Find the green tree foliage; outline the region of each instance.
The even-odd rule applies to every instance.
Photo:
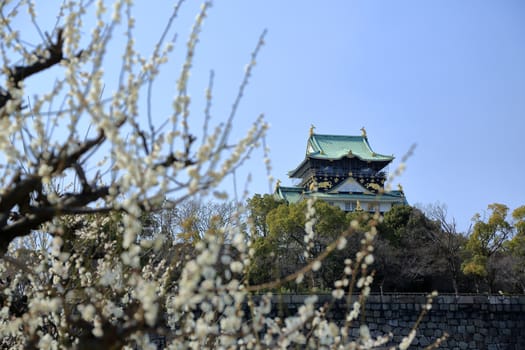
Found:
[[[512,217],[514,221],[514,226],[516,230],[516,237],[521,237],[525,236],[525,205],[517,208],[512,212]]]
[[[446,205],[437,203],[421,209],[413,206],[395,206],[382,217],[377,227],[379,232],[374,243],[374,253],[375,289],[381,291],[427,292],[436,289],[442,292],[469,292],[501,290],[507,292],[525,291],[525,236],[523,231],[525,215],[525,207],[516,208],[512,214],[512,222],[506,222],[507,208],[502,205],[489,205],[492,214],[487,221],[482,221],[478,215],[471,235],[458,232],[455,220],[448,218]],[[341,276],[345,259],[352,256],[359,250],[363,234],[375,225],[375,216],[364,212],[343,213],[336,207],[329,206],[324,202],[315,202],[315,239],[305,243],[307,217],[304,212],[308,207],[306,202],[296,204],[276,203],[273,199],[269,202],[277,206],[265,213],[257,207],[260,223],[265,216],[266,236],[259,236],[252,244],[255,258],[250,266],[250,282],[257,284],[280,278],[289,274],[308,263],[308,259],[318,254],[342,231],[346,230],[354,219],[358,224],[347,238],[345,249],[333,251],[326,259],[319,273],[306,276],[307,288],[328,288]],[[252,203],[261,203],[261,195]],[[304,249],[308,249],[309,257],[304,256]],[[287,288],[294,289],[296,285],[290,284]]]
[[[525,206],[520,206],[512,212],[513,225],[515,232],[514,237],[509,241],[507,246],[509,250],[507,265],[508,276],[513,282],[516,287],[521,293],[525,293]]]
[[[255,258],[251,266],[250,273],[251,283],[259,284],[267,281],[271,278],[282,278],[308,263],[309,259],[318,255],[344,231],[348,229],[349,222],[345,212],[322,201],[317,201],[313,206],[315,213],[312,220],[315,233],[313,240],[308,240],[307,224],[309,221],[305,214],[308,210],[306,201],[295,204],[280,203],[276,208],[269,211],[266,217],[266,223],[268,230],[268,234],[257,238],[254,242]],[[341,274],[344,264],[336,266],[330,256],[324,263],[317,275],[323,277],[320,279],[307,281],[311,287],[324,287],[328,283],[334,281],[334,275]]]
[[[274,195],[266,194],[262,195],[256,194],[247,200],[247,205],[249,213],[249,218],[252,224],[252,230],[251,234],[255,236],[259,236],[266,237],[269,231],[268,226],[266,220],[268,213],[272,210],[276,208],[283,203],[282,201],[277,199]]]
[[[442,254],[438,254],[438,248],[433,242],[435,237],[440,234],[440,229],[436,222],[432,221],[420,209],[407,205],[394,207],[384,215],[384,220],[379,229],[379,239],[383,241],[378,244],[377,258],[378,276],[382,285],[389,290],[414,291],[427,291],[435,288],[435,280],[444,273],[445,265]]]
[[[391,241],[389,242],[396,246],[399,246],[405,230],[410,218],[413,211],[413,207],[406,205],[395,205],[392,209],[385,213],[383,223],[380,227],[381,236]]]
[[[505,204],[494,203],[487,206],[490,213],[489,217],[486,221],[482,220],[480,215],[476,214],[473,219],[474,222],[473,231],[468,240],[466,247],[471,256],[462,266],[464,274],[474,275],[478,277],[488,277],[489,259],[502,250],[505,242],[512,235],[512,226],[506,219],[508,212],[508,208]]]
[[[469,255],[462,265],[462,269],[465,274],[475,277],[477,290],[485,284],[489,292],[502,289],[507,290],[513,289],[512,285],[515,278],[513,277],[512,266],[516,266],[523,262],[516,254],[518,250],[519,234],[512,238],[522,227],[521,220],[523,213],[523,207],[516,209],[513,213],[516,220],[514,224],[508,221],[508,213],[509,209],[506,205],[498,203],[488,205],[489,217],[482,220],[481,215],[476,214],[473,219],[474,223],[473,230],[466,245],[466,251]],[[518,249],[513,251],[512,246]]]
[[[513,238],[509,242],[508,246],[513,254],[525,258],[525,205],[517,208],[512,212],[513,226],[515,230],[515,234]]]

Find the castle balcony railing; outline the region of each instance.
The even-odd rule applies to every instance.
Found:
[[[308,170],[304,173],[303,178],[306,179],[313,177],[311,176],[324,177],[334,177],[345,178],[349,176],[356,177],[360,177],[367,178],[375,180],[386,180],[387,176],[387,171],[381,171],[377,172],[370,168],[360,169],[350,169],[334,168],[326,167],[324,168],[312,168]]]

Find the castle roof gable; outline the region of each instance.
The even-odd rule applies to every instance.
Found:
[[[393,160],[393,156],[384,155],[376,153],[371,149],[366,136],[327,135],[323,134],[313,134],[308,138],[306,156],[312,158],[333,160],[340,159],[344,157],[350,157],[354,156],[364,161],[370,161],[389,162]]]
[[[367,189],[353,178],[349,177],[344,181],[335,186],[328,191],[327,192],[331,194],[342,193],[355,193],[372,194],[372,192]]]

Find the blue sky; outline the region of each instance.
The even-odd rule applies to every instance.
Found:
[[[408,160],[406,173],[393,184],[402,183],[410,204],[445,203],[458,222],[460,230],[466,230],[473,215],[484,210],[492,202],[502,202],[512,209],[525,203],[523,175],[525,171],[525,20],[525,2],[517,0],[499,1],[482,0],[398,1],[348,0],[324,1],[229,0],[215,2],[204,27],[192,77],[192,92],[195,110],[199,112],[209,69],[216,73],[214,110],[217,123],[226,117],[250,54],[261,32],[268,28],[266,42],[236,120],[234,136],[240,137],[259,114],[263,112],[271,126],[266,141],[271,150],[272,174],[286,185],[293,184],[286,174],[303,159],[310,124],[314,124],[318,133],[359,135],[362,125],[366,128],[372,148],[377,152],[397,156],[389,170],[394,170],[404,153],[416,142],[417,147],[413,156]],[[138,2],[136,15],[139,28],[137,42],[147,48],[158,35],[168,12],[164,2]],[[262,152],[258,152],[237,176],[240,183],[249,171],[253,177],[250,188],[253,193],[268,193],[268,184],[262,159]],[[157,98],[167,103],[155,110],[159,118],[167,115],[171,100],[170,87],[174,85],[176,68],[169,68],[157,86]],[[197,3],[190,0],[184,7],[177,24],[180,33],[178,45],[182,46],[198,8]],[[39,7],[43,22],[55,20],[47,9]],[[176,54],[172,67],[181,60]],[[231,189],[229,179],[223,186]]]
[[[458,222],[460,230],[466,230],[474,213],[483,211],[491,202],[501,202],[512,208],[525,204],[524,166],[525,92],[525,3],[521,1],[327,1],[322,3],[310,1],[236,1],[215,4],[202,39],[203,50],[224,51],[214,62],[243,59],[262,28],[268,28],[267,44],[262,53],[242,111],[250,113],[264,112],[271,125],[267,141],[272,151],[273,175],[285,184],[292,184],[285,175],[303,159],[310,124],[315,124],[317,133],[338,134],[359,134],[362,126],[366,127],[372,147],[379,153],[394,154],[397,160],[389,168],[394,170],[402,156],[414,142],[418,144],[415,153],[408,161],[406,173],[399,179],[411,204],[445,203]],[[268,191],[263,177],[255,169],[252,189],[257,192]],[[224,73],[217,65],[218,79],[228,74],[229,64]]]

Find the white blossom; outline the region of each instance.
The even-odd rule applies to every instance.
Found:
[[[248,63],[229,117],[223,121],[212,118],[213,78],[206,89],[203,125],[196,127],[199,97],[191,94],[194,64],[201,32],[211,2],[205,2],[196,17],[185,44],[176,45],[173,21],[182,2],[176,4],[161,34],[143,42],[135,32],[141,24],[130,0],[83,2],[68,0],[58,3],[55,28],[39,29],[38,2],[6,0],[0,7],[4,88],[10,97],[0,109],[1,196],[18,189],[16,183],[30,184],[30,193],[21,185],[23,200],[4,210],[14,214],[4,220],[13,233],[27,222],[37,222],[30,230],[49,238],[37,249],[19,249],[19,257],[13,241],[8,255],[23,268],[0,261],[0,274],[4,303],[0,311],[0,338],[18,348],[31,344],[42,349],[81,346],[78,325],[87,322],[91,331],[82,333],[82,337],[94,336],[107,343],[119,335],[118,344],[103,344],[109,347],[154,349],[147,333],[153,330],[169,335],[167,349],[236,348],[370,348],[384,340],[371,340],[369,328],[362,324],[358,339],[348,339],[347,329],[330,319],[330,311],[313,295],[307,297],[294,314],[274,317],[276,295],[261,292],[292,286],[301,290],[325,263],[315,244],[327,235],[320,231],[314,198],[307,200],[303,235],[296,244],[306,247],[297,254],[304,270],[288,272],[263,286],[252,285],[249,276],[257,259],[256,240],[246,230],[246,194],[241,197],[229,223],[219,227],[206,227],[190,238],[186,228],[180,230],[162,210],[169,208],[175,214],[185,199],[228,198],[221,184],[261,147],[264,177],[273,181],[270,153],[264,138],[269,126],[261,113],[243,137],[237,137],[236,111],[257,61],[257,54],[264,42],[261,36]],[[345,317],[348,322],[358,319],[373,280],[366,267],[374,263],[373,242],[378,232],[373,225],[363,236],[362,248],[354,258],[344,260],[344,276],[334,284],[330,301],[352,296],[351,281],[356,280],[360,295]],[[43,93],[33,89],[33,78],[15,82],[9,78],[14,67],[33,64],[54,57],[53,45],[63,45],[59,62],[50,71],[38,72]],[[160,88],[172,96],[164,113],[156,84],[168,71],[162,69],[179,57],[181,66],[173,85]],[[21,317],[10,312],[11,303],[22,288],[28,306]],[[20,22],[44,34],[41,45],[28,46],[27,29],[18,30]],[[348,232],[326,243],[330,249],[344,250],[348,244]],[[350,232],[358,230],[364,223],[353,219]],[[415,335],[411,333],[399,346],[407,348]],[[276,264],[279,255],[273,251],[268,258]],[[30,19],[21,22],[20,12]],[[430,300],[424,308],[430,310]]]

